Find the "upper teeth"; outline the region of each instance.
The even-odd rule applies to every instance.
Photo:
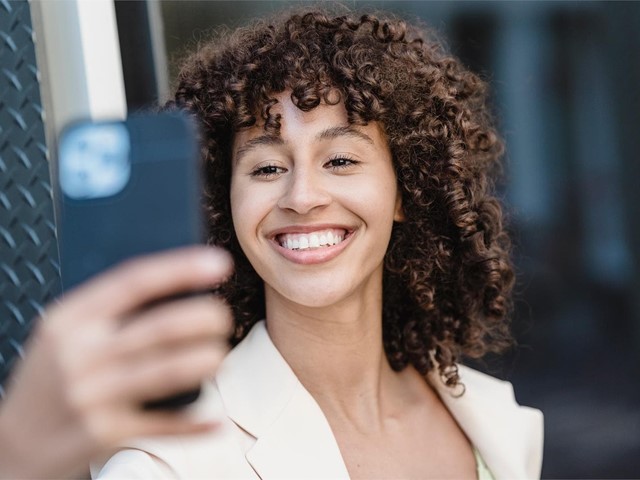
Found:
[[[298,249],[300,250],[312,248],[318,248],[322,246],[328,246],[335,245],[343,241],[344,237],[344,230],[327,230],[305,234],[284,234],[279,236],[278,240],[281,246],[288,249]]]

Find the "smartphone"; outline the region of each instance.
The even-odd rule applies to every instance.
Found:
[[[201,184],[196,127],[189,118],[177,111],[134,115],[123,121],[77,122],[64,129],[58,144],[58,167],[57,184],[59,204],[58,239],[60,251],[60,264],[63,292],[116,264],[131,257],[204,242],[204,224],[201,200]],[[199,389],[167,399],[154,400],[144,404],[147,409],[176,408],[191,403],[199,396]]]

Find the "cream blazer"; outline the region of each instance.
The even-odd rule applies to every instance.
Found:
[[[348,473],[329,423],[315,400],[302,385],[270,339],[264,322],[257,323],[247,337],[227,355],[214,381],[204,387],[203,394],[190,411],[191,416],[221,421],[220,429],[200,436],[142,439],[131,443],[106,461],[96,462],[92,467],[92,478],[110,479],[121,478],[135,479],[170,478],[199,479],[348,479]],[[540,411],[517,405],[511,384],[465,367],[460,367],[461,379],[465,386],[465,394],[458,396],[444,385],[436,374],[430,379],[445,404],[482,457],[496,479],[532,479],[540,477],[543,437],[543,419]]]

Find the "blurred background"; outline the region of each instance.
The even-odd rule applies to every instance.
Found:
[[[419,19],[440,32],[452,52],[490,83],[495,115],[507,144],[505,178],[500,188],[508,213],[518,277],[513,325],[520,347],[502,359],[489,358],[478,367],[514,383],[518,402],[542,409],[545,415],[545,451],[543,478],[640,478],[640,296],[635,293],[640,290],[640,2],[503,2],[345,1],[345,7],[390,10],[412,19]],[[236,27],[257,16],[303,2],[265,1],[116,1],[114,5],[128,112],[167,100],[181,57],[220,26]],[[25,335],[7,326],[19,310],[22,332],[28,331],[30,313],[55,293],[56,285],[52,272],[43,282],[19,282],[19,274],[9,275],[12,247],[3,230],[12,221],[0,207],[0,233],[4,239],[0,253],[3,303],[0,312],[0,366],[4,361],[3,381]],[[0,157],[0,186],[9,184],[11,169],[4,168]],[[0,104],[0,124],[12,122],[6,102]],[[45,121],[42,142],[46,147],[56,144]],[[33,2],[35,27],[47,19]],[[55,271],[55,251],[49,243],[46,259]],[[11,284],[24,293],[8,302]],[[25,289],[45,289],[37,301]],[[20,6],[28,2],[0,2],[0,13],[5,4]],[[21,303],[28,312],[20,313]]]

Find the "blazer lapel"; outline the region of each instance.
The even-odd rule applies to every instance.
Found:
[[[228,415],[238,426],[256,438],[256,442],[246,453],[246,458],[261,479],[308,478],[348,478],[348,473],[334,436],[324,414],[313,398],[298,380],[289,366],[269,338],[264,322],[259,322],[249,334],[227,357],[217,375],[216,381]]]
[[[512,386],[509,382],[502,381],[466,367],[459,366],[460,379],[464,386],[464,395],[445,386],[437,373],[433,372],[429,377],[431,384],[435,387],[444,403],[477,449],[493,474],[498,479],[531,479],[540,477],[542,459],[543,437],[543,419],[540,411],[518,405],[515,399]]]
[[[297,479],[301,478],[332,479],[349,478],[346,468],[334,436],[324,415],[309,393],[301,388],[294,392],[290,402],[271,426],[260,436],[252,449],[247,453],[246,458],[263,480],[284,478]]]

